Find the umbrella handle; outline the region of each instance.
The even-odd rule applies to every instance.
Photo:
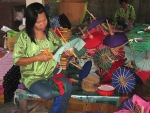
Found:
[[[111,28],[109,24],[107,19],[106,18],[107,25],[109,29],[110,35],[114,35],[114,33],[113,33]]]
[[[72,62],[69,63],[73,65],[76,67],[80,70],[83,68],[78,65]]]
[[[79,60],[80,63],[80,59],[79,58],[75,53],[73,48],[70,49],[70,50],[74,56],[75,57]]]
[[[87,32],[89,36],[90,39],[93,39],[93,34],[92,36],[88,30],[87,31]]]
[[[64,37],[58,28],[55,29],[58,31],[65,43],[67,43],[66,39]]]
[[[144,113],[144,106],[142,106],[141,109],[141,113]]]
[[[113,64],[114,60],[112,60],[106,53],[107,58],[108,58]]]
[[[101,25],[98,25],[104,34],[105,36],[107,34],[104,30]]]
[[[148,52],[146,49],[146,54],[145,59],[148,60],[149,59]]]
[[[83,36],[85,35],[82,29],[81,28],[80,26],[79,28]]]
[[[97,19],[92,15],[94,14],[91,13],[87,10],[86,10],[91,17],[95,20]]]

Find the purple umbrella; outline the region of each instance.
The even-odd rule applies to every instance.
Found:
[[[120,106],[118,107],[118,110],[128,110],[134,112],[134,113],[144,113],[144,112],[141,112],[141,109],[137,102],[133,102],[133,98],[135,98],[135,97],[130,97],[124,100],[124,101],[120,104]],[[137,101],[139,101],[137,100]],[[146,112],[145,113],[146,113]]]
[[[120,105],[118,108],[118,110],[124,110],[122,109],[134,111],[134,105],[132,101],[132,97],[125,99]]]
[[[88,30],[92,30],[90,29],[94,28],[100,24],[108,18],[104,16],[101,18],[97,18],[90,23],[88,27]]]
[[[112,35],[110,34],[106,35],[105,39],[103,40],[103,44],[109,47],[114,48],[123,44],[127,43],[128,41],[128,39],[125,33],[123,32],[116,32]]]

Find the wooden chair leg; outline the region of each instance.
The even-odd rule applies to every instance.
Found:
[[[28,113],[28,109],[27,100],[21,100],[23,101],[19,101],[19,107],[20,113]]]

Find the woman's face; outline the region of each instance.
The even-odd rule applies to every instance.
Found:
[[[45,13],[44,12],[40,14],[38,14],[38,17],[34,26],[34,29],[38,31],[44,31],[45,30],[48,23]]]
[[[125,2],[124,1],[121,5],[124,10],[128,9],[127,8],[127,3]]]

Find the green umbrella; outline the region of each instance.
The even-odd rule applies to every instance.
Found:
[[[150,50],[145,50],[147,51],[141,51],[143,52],[138,51],[134,52],[134,60],[136,67],[140,69],[141,70],[146,71],[150,71],[150,57],[149,59],[150,55]]]
[[[109,68],[111,67],[114,60],[116,60],[116,59],[111,52],[109,48],[106,48],[96,51],[93,58],[95,65],[99,66],[97,67],[105,70],[111,69]]]

